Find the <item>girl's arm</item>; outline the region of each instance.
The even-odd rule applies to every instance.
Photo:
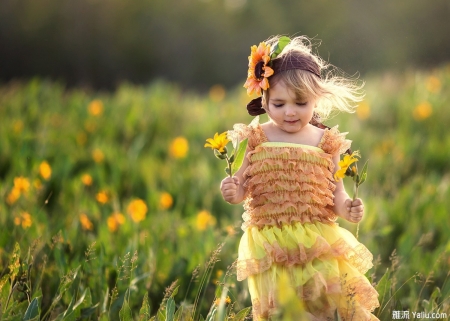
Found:
[[[244,159],[241,167],[236,174],[232,177],[227,177],[222,180],[220,188],[223,197],[226,202],[233,204],[237,204],[243,201],[244,197],[245,197],[246,191],[243,185],[247,177],[244,177],[244,173],[249,164],[247,157],[248,149],[245,154]]]
[[[336,188],[334,192],[334,205],[333,209],[336,214],[341,217],[349,221],[354,223],[358,223],[362,218],[364,214],[364,206],[362,200],[358,198],[353,201],[349,196],[346,191],[342,180],[335,182]],[[335,166],[335,172],[339,169],[338,163],[340,159],[339,154],[333,155],[333,162]]]

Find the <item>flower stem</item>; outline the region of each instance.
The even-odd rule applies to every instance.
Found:
[[[229,176],[231,179],[232,175],[232,171],[231,166],[232,165],[229,158],[227,154],[226,155],[226,159],[228,166],[229,172]]]
[[[353,200],[354,201],[357,199],[358,195],[358,187],[359,187],[355,181],[354,187],[354,191]]]
[[[355,181],[354,186],[354,190],[353,201],[355,201],[357,199],[358,195],[358,190],[359,186]],[[357,224],[356,235],[356,239],[360,238],[359,237],[359,221]]]

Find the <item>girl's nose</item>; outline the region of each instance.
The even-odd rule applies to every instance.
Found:
[[[290,106],[285,106],[287,107],[285,111],[286,116],[291,116],[295,115],[295,110],[294,108]]]

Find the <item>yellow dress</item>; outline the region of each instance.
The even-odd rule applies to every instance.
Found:
[[[240,241],[237,268],[237,277],[239,281],[247,279],[252,302],[254,320],[265,320],[270,318],[277,306],[277,285],[282,274],[288,275],[289,281],[295,292],[302,301],[310,319],[315,321],[333,320],[336,309],[343,321],[360,321],[379,320],[370,312],[379,306],[378,294],[364,275],[372,266],[372,255],[365,246],[357,241],[353,234],[336,224],[337,215],[332,211],[334,186],[332,154],[342,153],[350,147],[351,141],[345,139],[345,133],[339,133],[337,126],[331,129],[326,129],[318,147],[290,143],[268,142],[257,116],[250,125],[236,124],[233,130],[228,133],[230,137],[248,138],[248,155],[249,165],[244,175],[248,177],[244,185],[248,191],[244,202],[243,226],[244,233]]]

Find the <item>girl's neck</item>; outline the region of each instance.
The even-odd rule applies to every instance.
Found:
[[[269,121],[261,125],[266,137],[269,142],[280,142],[302,144],[315,146],[319,143],[321,138],[323,134],[323,130],[309,124],[302,128],[298,131],[293,133],[287,132],[277,126],[270,120]]]

